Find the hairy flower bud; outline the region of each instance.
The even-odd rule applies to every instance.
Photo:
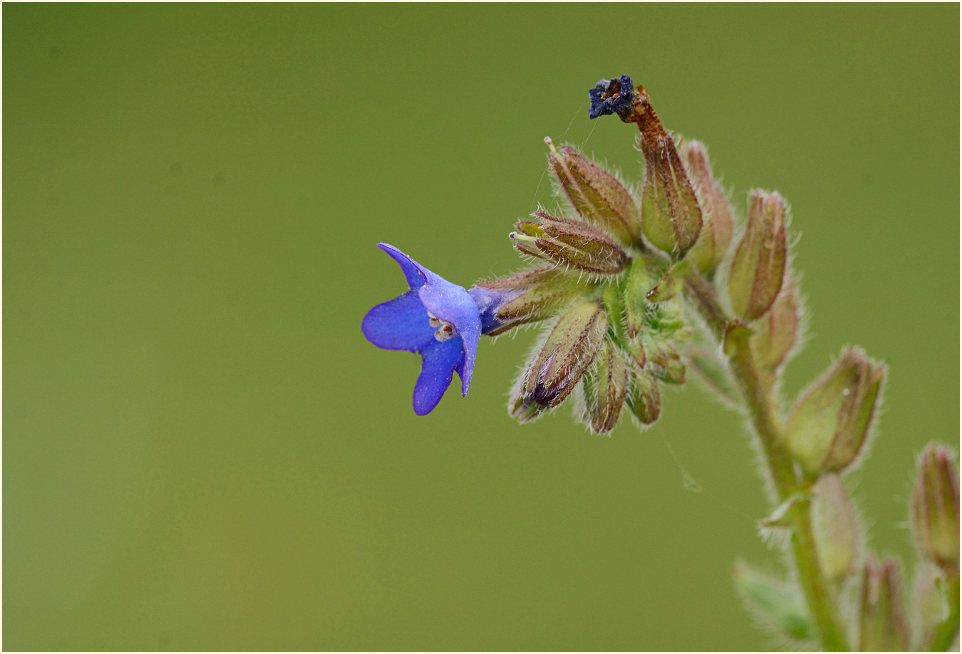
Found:
[[[579,214],[586,220],[606,230],[624,243],[638,242],[641,226],[641,212],[633,196],[617,178],[587,158],[570,145],[563,145],[557,151],[551,139],[546,137],[545,141],[549,148],[549,165],[559,185],[560,190]]]
[[[665,272],[665,267],[662,262],[650,257],[638,256],[632,260],[626,277],[624,298],[627,330],[628,335],[633,339],[638,335],[643,328],[646,314],[650,303],[647,298],[647,294]],[[643,359],[640,365],[644,365]]]
[[[591,273],[612,275],[618,273],[628,265],[629,258],[623,249],[601,230],[578,220],[552,216],[542,211],[531,214],[541,222],[522,221],[516,224],[517,231],[510,234],[519,252],[544,259],[559,265],[576,268]]]
[[[801,315],[795,285],[789,272],[786,271],[784,283],[769,312],[753,326],[754,332],[750,339],[752,350],[760,367],[769,372],[774,372],[784,363],[797,342],[800,330]]]
[[[912,522],[913,532],[919,550],[925,558],[943,567],[957,567],[959,562],[960,533],[959,479],[950,452],[940,445],[930,444],[920,455],[912,505]]]
[[[521,375],[509,404],[509,412],[521,421],[531,420],[544,410],[557,406],[568,396],[592,362],[603,343],[608,328],[606,312],[597,301],[584,301],[573,306],[560,317]]]
[[[523,324],[540,321],[554,315],[558,308],[580,291],[577,277],[556,268],[540,268],[499,280],[481,281],[468,291],[481,311],[482,333],[495,336]]]
[[[687,165],[696,196],[702,209],[703,226],[697,241],[688,254],[686,258],[691,261],[700,272],[708,274],[714,271],[724,257],[732,239],[734,224],[730,207],[725,195],[713,176],[705,146],[696,140],[682,143],[681,156]]]
[[[691,266],[687,259],[675,263],[666,271],[662,277],[646,294],[646,299],[652,303],[661,303],[666,302],[672,299],[680,292],[684,285],[684,279],[690,270]]]
[[[818,558],[821,570],[828,579],[834,581],[844,580],[853,570],[857,560],[860,545],[857,515],[855,507],[839,475],[835,474],[828,474],[819,478],[814,486],[811,507],[811,517]]]
[[[628,364],[623,353],[608,339],[596,356],[593,365],[587,370],[582,378],[582,384],[584,400],[583,415],[584,421],[594,433],[600,434],[609,432],[617,424],[628,387]]]
[[[864,651],[907,651],[909,642],[907,622],[904,611],[898,572],[895,562],[889,559],[878,564],[870,560],[865,565],[860,598],[859,621],[859,650]]]
[[[755,189],[751,194],[749,212],[745,231],[735,253],[728,282],[729,295],[735,314],[749,322],[760,318],[772,305],[782,285],[787,258],[787,239],[786,235],[787,205],[778,193],[769,194]]]
[[[702,215],[700,206],[671,136],[663,126],[652,105],[648,93],[639,85],[630,97],[630,111],[616,111],[623,121],[637,123],[641,132],[640,143],[645,162],[645,178],[642,196],[642,230],[647,240],[656,247],[680,259],[697,242],[702,226]]]
[[[788,447],[795,458],[810,472],[840,471],[850,465],[860,452],[866,439],[879,397],[886,370],[884,366],[871,360],[859,348],[851,348],[843,353],[836,363],[832,366],[804,392],[791,413],[786,430]]]
[[[669,341],[657,334],[646,332],[643,339],[647,363],[647,367],[657,379],[665,383],[681,385],[685,383],[686,375],[686,368],[679,354]]]
[[[651,373],[642,369],[633,367],[629,382],[629,387],[627,395],[627,404],[632,413],[642,425],[646,427],[655,423],[661,415],[661,402],[660,393],[657,381]]]

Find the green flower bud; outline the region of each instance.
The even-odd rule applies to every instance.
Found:
[[[545,141],[549,148],[549,165],[559,184],[561,191],[580,215],[587,220],[606,230],[624,243],[629,244],[639,241],[641,221],[641,215],[634,197],[616,177],[585,157],[569,144],[561,146],[560,151],[555,149],[551,139],[546,137]]]
[[[787,205],[778,193],[770,194],[757,190],[751,193],[748,218],[745,231],[735,253],[728,282],[728,286],[732,307],[736,315],[749,322],[757,319],[764,315],[772,305],[782,285],[787,258],[786,224],[787,220]]]
[[[642,337],[647,361],[647,367],[657,379],[665,383],[681,385],[685,383],[686,373],[685,366],[679,354],[668,340],[656,334],[645,332]]]
[[[627,332],[630,338],[634,338],[638,335],[644,326],[645,319],[650,303],[647,297],[648,293],[661,277],[665,274],[666,268],[664,263],[651,257],[639,256],[632,260],[626,276],[624,297]],[[639,365],[645,365],[643,360]]]
[[[895,562],[889,559],[878,564],[870,560],[865,565],[860,599],[859,620],[859,651],[907,651],[909,643],[908,627],[904,611],[898,572]]]
[[[913,533],[919,550],[925,558],[944,568],[958,567],[959,561],[960,539],[959,482],[957,472],[950,452],[941,446],[930,443],[919,458],[918,471],[912,501],[912,521]]]
[[[843,470],[855,460],[864,445],[879,398],[886,371],[884,366],[871,360],[857,347],[844,352],[837,362],[831,367],[803,393],[790,415],[786,430],[788,447],[795,458],[811,473]]]
[[[646,299],[652,303],[661,303],[666,302],[672,299],[680,292],[684,285],[684,279],[690,270],[691,266],[687,259],[675,263],[668,269],[662,277],[646,294]]]
[[[485,334],[493,336],[503,333],[520,325],[545,319],[555,314],[562,305],[584,290],[577,276],[565,274],[563,270],[551,267],[532,270],[502,279],[477,282],[471,292],[486,312],[490,313],[490,320],[498,326],[485,329]],[[484,313],[483,318],[489,317]]]
[[[607,317],[603,307],[597,301],[583,301],[569,308],[555,324],[522,373],[509,402],[509,412],[522,422],[533,419],[545,410],[555,407],[564,401],[580,380],[585,371],[591,364],[602,345],[608,328]]]
[[[633,370],[629,382],[629,388],[626,399],[631,412],[643,427],[648,427],[657,421],[661,413],[661,399],[657,381],[651,373],[640,368],[632,366]]]
[[[634,96],[634,112],[630,119],[637,123],[641,132],[640,143],[645,162],[645,178],[642,199],[642,229],[647,240],[658,249],[670,253],[676,258],[681,259],[697,241],[702,227],[702,212],[684,166],[677,152],[674,141],[662,124],[654,110],[647,92],[639,85]]]
[[[628,265],[629,257],[619,245],[602,231],[588,224],[577,220],[552,216],[542,211],[538,211],[531,215],[539,219],[539,223],[523,221],[516,224],[517,231],[510,234],[519,252],[550,261],[556,264],[598,274],[614,275],[620,272]]]
[[[800,329],[801,316],[794,283],[790,274],[786,273],[784,283],[769,312],[753,326],[754,332],[750,339],[752,350],[760,367],[770,373],[774,373],[785,362],[797,342]]]
[[[582,383],[584,404],[582,413],[584,422],[596,434],[607,433],[617,424],[628,387],[628,364],[623,353],[608,339],[598,353],[593,364],[582,377]]]
[[[686,258],[691,261],[699,271],[705,274],[712,273],[724,257],[732,239],[734,224],[729,203],[713,176],[705,147],[702,143],[695,141],[682,143],[681,156],[687,165],[695,192],[702,210],[703,224],[701,232],[695,244],[689,252]]]
[[[860,544],[860,535],[856,510],[851,498],[838,474],[829,474],[821,477],[813,487],[813,497],[811,505],[811,517],[818,558],[821,570],[828,580],[841,581],[853,572],[858,556]]]

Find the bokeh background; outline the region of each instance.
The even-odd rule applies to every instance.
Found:
[[[705,141],[739,208],[751,187],[777,188],[793,203],[798,266],[811,309],[811,341],[787,372],[786,393],[792,396],[846,344],[859,343],[891,366],[886,407],[872,456],[853,477],[874,550],[911,559],[907,504],[915,455],[930,438],[958,443],[959,6],[448,5],[3,5],[3,400],[3,633],[5,649],[427,649],[750,649],[771,646],[734,599],[730,570],[738,557],[779,567],[754,532],[767,507],[741,422],[695,384],[668,395],[661,423],[641,434],[626,420],[608,438],[591,436],[572,421],[568,406],[534,425],[519,426],[505,414],[506,393],[535,333],[482,342],[470,396],[450,392],[431,416],[418,418],[409,407],[418,357],[375,349],[359,333],[364,311],[404,289],[401,274],[374,242],[390,242],[462,285],[519,268],[506,235],[513,221],[552,199],[544,168],[544,135],[573,142],[636,179],[641,175],[631,129],[612,119],[588,122],[586,91],[600,77],[628,73],[647,87],[666,126]]]

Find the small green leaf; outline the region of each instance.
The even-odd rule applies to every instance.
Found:
[[[756,620],[766,627],[773,627],[792,639],[803,641],[814,639],[816,635],[815,627],[805,607],[803,598],[795,589],[785,582],[773,578],[742,562],[737,562],[734,571],[734,580],[737,591]]]

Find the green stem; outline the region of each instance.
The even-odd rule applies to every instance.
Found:
[[[732,371],[741,391],[778,501],[783,502],[800,490],[805,490],[807,483],[796,478],[791,457],[783,446],[781,418],[772,385],[768,383],[755,362],[748,338],[749,332],[744,329],[731,329],[732,322],[720,306],[710,285],[699,274],[693,273],[686,276],[686,291],[713,334],[723,344]],[[792,550],[800,583],[809,609],[819,630],[823,647],[832,651],[846,651],[848,646],[844,631],[839,621],[835,595],[831,586],[820,570],[809,510],[810,505],[808,501],[795,503],[790,514],[792,521]]]
[[[927,649],[931,651],[946,651],[952,644],[959,632],[960,612],[960,583],[959,570],[956,566],[953,570],[948,571],[945,586],[945,595],[949,610],[946,618],[936,629],[930,645]]]

